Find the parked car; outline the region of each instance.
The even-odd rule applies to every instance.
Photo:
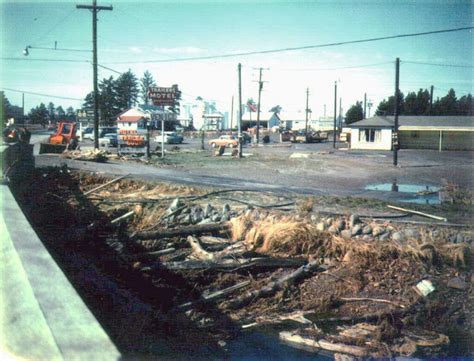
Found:
[[[93,128],[91,127],[87,127],[82,133],[81,140],[89,139],[92,140],[94,139],[94,135]]]
[[[168,144],[178,144],[182,143],[184,139],[182,135],[180,135],[175,132],[169,131],[171,132],[164,132],[164,142]],[[162,141],[162,135],[157,135],[159,136],[155,136],[155,141],[161,143]]]
[[[117,133],[108,133],[103,136],[104,137],[99,138],[99,145],[102,146],[113,147],[117,147],[118,145]]]
[[[103,128],[99,128],[99,138],[101,138],[105,136],[107,134],[116,134],[118,128],[114,127],[101,127]]]
[[[223,135],[218,138],[213,139],[209,140],[209,144],[213,147],[218,147],[222,146],[234,148],[238,146],[238,138],[233,135]]]

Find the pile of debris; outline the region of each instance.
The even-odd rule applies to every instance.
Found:
[[[331,215],[314,212],[299,212],[294,201],[287,197],[240,190],[214,190],[172,185],[146,183],[120,178],[112,180],[77,173],[71,175],[79,185],[81,194],[68,190],[66,181],[57,188],[64,191],[55,197],[64,200],[79,213],[85,209],[84,203],[106,216],[107,221],[91,223],[86,234],[77,232],[77,244],[83,244],[92,230],[100,228],[103,244],[114,256],[121,269],[132,272],[157,291],[160,296],[148,301],[159,310],[159,318],[175,321],[185,319],[201,330],[206,330],[217,340],[233,338],[236,331],[264,330],[273,334],[283,342],[313,351],[325,350],[357,357],[410,356],[421,354],[442,355],[452,354],[452,332],[465,335],[463,353],[471,353],[473,331],[470,323],[473,315],[472,228],[455,228],[435,224],[413,225],[392,222],[388,219],[364,218],[355,214]]]

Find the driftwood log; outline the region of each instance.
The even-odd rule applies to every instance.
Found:
[[[287,287],[290,285],[294,284],[298,281],[311,275],[318,270],[322,270],[323,269],[318,262],[313,261],[300,267],[296,270],[280,278],[275,281],[269,281],[269,283],[263,287],[259,289],[248,292],[241,296],[230,302],[229,307],[232,308],[239,308],[243,307],[254,300],[261,297],[266,297],[270,296],[274,294],[278,291]]]
[[[204,261],[200,260],[190,260],[175,262],[164,262],[151,268],[159,269],[163,267],[172,270],[188,270],[213,269],[232,270],[254,268],[273,268],[296,267],[306,263],[306,259],[293,258],[289,259],[264,257],[259,257],[255,258],[227,259],[221,259]]]
[[[247,248],[243,242],[238,242],[230,245],[224,249],[217,252],[208,252],[202,247],[200,242],[198,238],[192,236],[188,236],[187,240],[191,247],[193,251],[193,255],[196,259],[201,260],[214,260],[231,256],[234,257],[239,256],[246,252]]]
[[[223,298],[232,293],[236,291],[249,285],[250,281],[247,280],[237,284],[221,290],[211,293],[206,296],[202,296],[199,300],[188,302],[182,304],[177,307],[178,310],[186,310],[203,303],[215,302],[219,299]]]
[[[338,343],[334,343],[324,340],[315,340],[311,338],[305,337],[287,331],[283,331],[279,333],[280,339],[289,345],[315,352],[322,350],[326,350],[328,351],[348,354],[359,357],[363,357],[368,356],[368,350],[365,348],[359,346],[349,345]]]
[[[217,223],[201,224],[181,227],[172,229],[159,229],[152,231],[144,231],[132,233],[129,238],[136,240],[151,239],[158,239],[175,237],[182,236],[187,236],[191,234],[196,235],[207,233],[213,233],[228,230],[230,229],[231,225],[228,221],[224,223]]]

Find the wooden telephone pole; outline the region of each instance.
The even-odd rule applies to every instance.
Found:
[[[93,49],[93,82],[94,104],[94,148],[97,149],[99,148],[98,140],[99,136],[98,132],[99,124],[98,97],[98,81],[97,40],[97,13],[101,10],[113,10],[113,6],[98,6],[96,0],[92,0],[92,5],[76,5],[76,9],[86,9],[91,10],[92,14],[92,27]]]
[[[309,109],[309,88],[307,88],[306,91],[306,100],[305,117],[305,135],[307,142],[308,140],[308,127]]]
[[[336,148],[336,130],[337,112],[337,81],[335,81],[334,96],[334,116],[333,135],[333,148]]]
[[[238,67],[238,82],[239,102],[239,107],[238,128],[238,147],[239,158],[242,158],[242,96],[241,75],[241,65],[239,62]]]
[[[400,94],[399,85],[399,77],[400,59],[396,58],[395,81],[395,94],[394,117],[394,129],[392,137],[393,157],[393,165],[396,166],[398,165],[398,146],[399,148],[398,139],[398,131],[399,121],[398,123],[399,113]]]

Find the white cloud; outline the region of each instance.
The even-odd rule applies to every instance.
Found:
[[[167,55],[196,55],[201,54],[205,52],[205,49],[199,48],[197,47],[188,46],[184,47],[162,48],[154,48],[151,50],[155,53]]]

